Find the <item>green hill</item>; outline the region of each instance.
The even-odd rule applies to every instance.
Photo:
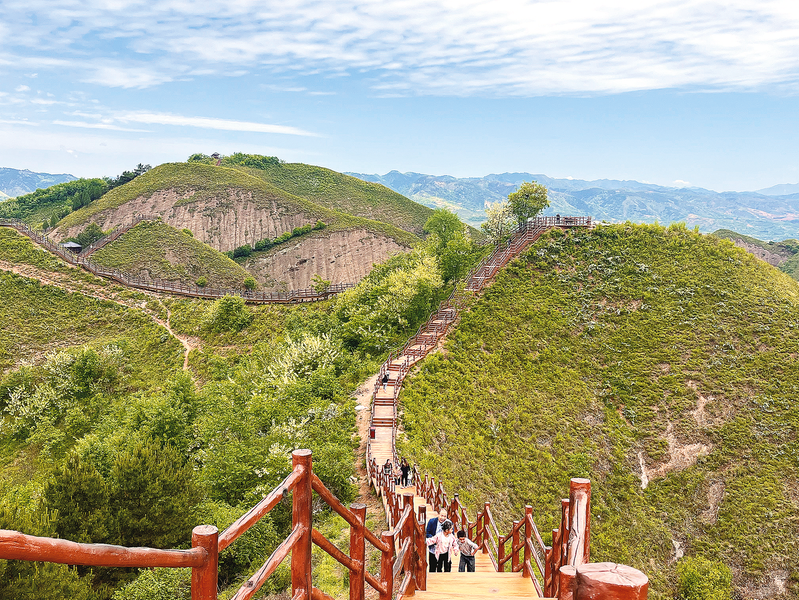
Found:
[[[389,223],[420,236],[423,235],[424,224],[433,211],[429,208],[412,201],[382,185],[368,182],[326,168],[300,163],[281,163],[261,169],[245,168],[247,172],[293,195],[307,199],[329,209],[361,217]]]
[[[646,572],[652,581],[650,598],[674,598],[676,551],[724,563],[732,569],[739,597],[796,597],[799,559],[799,453],[796,391],[799,387],[799,284],[726,241],[688,231],[683,227],[631,226],[602,226],[592,232],[550,233],[505,269],[449,335],[444,351],[425,360],[406,384],[400,400],[407,439],[401,448],[428,472],[441,476],[448,490],[457,490],[469,507],[491,499],[493,512],[506,526],[530,503],[541,532],[558,527],[559,517],[554,511],[569,477],[590,477],[593,483],[591,559],[629,564]]]
[[[403,243],[417,239],[413,234],[409,235],[391,221],[380,222],[346,210],[346,206],[334,209],[324,204],[335,205],[332,201],[324,203],[313,201],[283,189],[269,181],[260,170],[243,167],[218,167],[197,162],[185,163],[167,163],[154,168],[130,182],[114,189],[89,205],[66,216],[59,224],[59,231],[87,224],[95,216],[139,199],[147,200],[156,194],[168,192],[176,197],[169,207],[189,207],[196,205],[212,216],[223,216],[235,202],[248,201],[267,211],[277,210],[281,214],[299,214],[308,222],[319,220],[340,227],[362,227],[390,236]],[[395,196],[404,200],[407,210],[420,212],[409,229],[420,229],[432,211],[385,189],[396,205]],[[410,218],[397,218],[397,224],[411,222]],[[349,177],[356,184],[365,184],[359,180]],[[399,210],[392,210],[391,214],[396,215]]]
[[[92,254],[92,260],[100,265],[136,275],[146,272],[150,278],[174,281],[192,285],[201,277],[205,278],[207,287],[241,289],[249,273],[228,257],[196,239],[185,231],[178,230],[160,221],[146,221],[140,223],[117,239]]]
[[[731,241],[751,252],[775,266],[795,279],[799,280],[799,240],[793,239],[788,239],[778,242],[765,242],[753,237],[744,235],[731,230],[721,229],[711,234],[717,237]]]

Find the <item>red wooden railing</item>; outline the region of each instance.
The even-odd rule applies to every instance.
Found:
[[[561,527],[553,532],[553,546],[545,545],[533,518],[532,507],[527,506],[523,518],[514,522],[507,535],[501,535],[487,502],[471,521],[457,494],[450,500],[441,482],[434,483],[426,474],[423,479],[414,467],[413,484],[417,494],[437,511],[446,506],[454,527],[464,529],[489,557],[497,571],[512,570],[532,579],[539,596],[556,597],[560,595],[559,579],[556,575],[562,565],[578,566],[588,562],[590,527],[590,484],[589,480],[572,479],[570,487],[570,498],[561,502]],[[377,428],[390,428],[392,464],[399,464],[396,448],[398,398],[402,384],[411,366],[430,352],[438,344],[457,317],[462,305],[458,294],[454,291],[419,328],[400,351],[391,353],[381,368],[373,392],[370,434],[366,450],[367,474],[377,494],[383,498],[390,527],[403,531],[396,524],[403,524],[412,517],[405,514],[408,501],[412,507],[412,494],[396,494],[394,475],[384,473],[384,465],[377,461],[372,450],[372,440]],[[500,269],[551,228],[594,227],[591,217],[541,217],[521,225],[506,243],[499,246],[470,272],[466,279],[465,291],[480,292]],[[403,593],[412,594],[414,589],[424,590],[425,575],[418,572],[406,582]],[[424,534],[426,508],[421,507],[407,536],[418,530]],[[377,398],[384,374],[389,374],[390,398]],[[393,406],[394,418],[376,417],[378,406]],[[426,563],[426,549],[421,547],[419,561]],[[416,542],[416,538],[406,537],[409,545]],[[573,529],[568,526],[571,522],[578,523]],[[573,509],[575,517],[569,520]]]
[[[318,301],[327,299],[353,287],[355,283],[343,283],[331,285],[321,292],[311,288],[281,292],[261,292],[231,288],[224,289],[182,284],[183,283],[134,276],[115,269],[110,269],[103,267],[81,255],[77,255],[40,233],[32,230],[24,223],[13,220],[0,220],[0,226],[13,228],[31,239],[39,245],[69,263],[81,267],[95,275],[113,280],[125,286],[150,291],[204,299],[218,299],[228,295],[240,296],[247,302],[258,304],[263,303],[294,303]]]
[[[313,586],[311,552],[312,543],[323,550],[349,571],[350,599],[363,600],[367,584],[376,591],[380,600],[392,599],[395,578],[404,569],[406,574],[418,572],[411,561],[417,560],[418,547],[424,548],[424,537],[418,538],[416,546],[411,546],[411,519],[406,519],[391,531],[383,532],[379,538],[365,526],[366,505],[355,503],[346,508],[313,472],[311,450],[297,450],[292,453],[293,468],[290,474],[260,502],[220,534],[216,527],[207,525],[196,526],[192,533],[192,548],[188,550],[166,550],[150,548],[130,548],[101,544],[83,544],[60,539],[31,536],[16,531],[0,530],[0,559],[55,562],[63,564],[111,567],[192,567],[191,600],[217,600],[218,555],[291,493],[292,497],[292,531],[262,566],[240,587],[230,600],[246,600],[253,597],[286,557],[291,556],[292,600],[330,600],[329,596]],[[313,492],[347,522],[350,528],[349,553],[343,552],[313,527]],[[381,553],[380,572],[373,574],[367,570],[366,547],[367,542]],[[400,552],[395,552],[395,542],[400,539]]]

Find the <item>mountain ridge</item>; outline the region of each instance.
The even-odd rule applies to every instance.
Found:
[[[11,198],[30,193],[40,188],[45,188],[60,183],[77,180],[78,178],[70,174],[55,174],[34,172],[27,169],[15,169],[7,167],[0,167],[0,200],[10,197]]]
[[[549,187],[551,206],[543,214],[590,214],[600,221],[619,222],[628,221],[650,223],[683,222],[706,233],[721,229],[730,229],[763,239],[799,238],[799,193],[779,195],[756,192],[718,192],[698,187],[670,187],[631,180],[600,179],[592,181],[577,179],[554,178],[541,174],[515,172],[463,178],[391,171],[384,175],[348,173],[353,176],[384,185],[420,203],[436,208],[445,207],[454,211],[470,225],[479,225],[485,218],[486,204],[502,201],[524,181],[535,180]],[[784,190],[791,191],[794,187],[785,183]]]

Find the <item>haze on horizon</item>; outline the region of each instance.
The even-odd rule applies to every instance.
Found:
[[[0,166],[82,176],[114,175],[141,162],[153,164],[184,159],[193,152],[253,152],[360,173],[385,173],[393,169],[463,177],[518,171],[584,179],[631,179],[669,186],[691,185],[716,190],[754,190],[799,181],[799,5],[789,1],[645,1],[632,6],[619,0],[607,2],[388,2],[294,3],[235,1],[224,5],[168,0],[154,4],[141,1],[9,0],[0,4]]]

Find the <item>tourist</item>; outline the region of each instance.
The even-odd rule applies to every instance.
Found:
[[[383,390],[386,391],[387,387],[387,383],[389,382],[389,376],[387,371],[383,376],[381,380],[382,386],[383,386]]]
[[[447,517],[448,513],[446,508],[441,508],[437,517],[430,518],[426,526],[426,541],[428,546],[429,572],[433,572],[440,571],[438,563],[438,556],[436,553],[436,542],[430,539],[434,537],[443,530],[443,526],[448,523],[451,528],[452,524]]]
[[[457,535],[457,545],[460,552],[460,558],[458,572],[475,572],[475,554],[480,547],[474,542],[468,539],[464,530],[460,530]]]
[[[436,560],[436,572],[451,572],[451,567],[452,555],[457,556],[459,552],[459,548],[457,540],[453,533],[453,524],[447,519],[442,525],[441,531],[431,538],[427,540],[428,544],[433,544]]]
[[[403,458],[400,465],[402,484],[403,487],[408,487],[409,483],[409,478],[411,469],[409,464],[405,458]]]

